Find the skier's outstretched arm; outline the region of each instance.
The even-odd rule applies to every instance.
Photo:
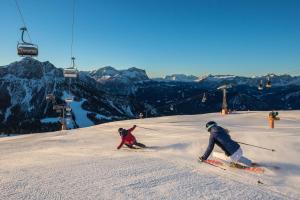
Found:
[[[123,138],[122,140],[118,147],[116,148],[119,149],[123,146],[123,145],[125,141],[124,140]]]
[[[132,128],[128,129],[129,132],[133,131],[137,126],[135,124]]]
[[[209,143],[207,148],[205,152],[201,158],[204,160],[206,160],[210,155],[214,148],[215,142],[215,140],[213,136],[211,135],[209,139]]]

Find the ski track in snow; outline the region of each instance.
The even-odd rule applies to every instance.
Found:
[[[74,113],[76,123],[77,123],[80,128],[91,126],[95,125],[94,124],[87,116],[87,115],[89,112],[83,109],[81,106],[86,99],[82,99],[82,100],[78,102],[79,101],[73,101],[69,103],[70,106],[72,110],[73,115]],[[70,94],[68,94],[65,90],[62,98],[65,99],[69,97],[74,97],[74,95]]]
[[[67,131],[17,136],[0,138],[0,199],[10,200],[21,199],[174,199],[269,199],[300,199],[299,184],[300,184],[299,131],[300,111],[280,111],[281,121],[276,122],[274,131],[267,128],[267,112],[243,112],[226,116],[211,114],[187,116],[171,116],[159,118],[119,121],[86,128]],[[207,121],[213,119],[230,130],[232,137],[239,141],[277,149],[274,153],[242,146],[246,156],[258,163],[262,163],[267,166],[265,174],[261,175],[236,169],[229,169],[225,171],[205,164],[200,164],[196,162],[197,157],[204,152],[208,141],[208,134],[203,127]],[[129,128],[134,124],[140,126],[134,132],[138,140],[153,148],[138,152],[125,149],[115,150],[120,141],[117,131],[119,127]],[[279,166],[280,170],[274,170],[271,166]],[[257,184],[257,180],[263,181],[264,185]],[[142,127],[158,130],[156,131],[143,129]]]
[[[70,103],[70,105],[75,116],[76,122],[77,123],[79,127],[86,127],[94,125],[94,124],[87,116],[87,115],[89,112],[85,110],[81,107],[82,103],[86,100],[85,99],[79,102],[75,101],[74,101]]]

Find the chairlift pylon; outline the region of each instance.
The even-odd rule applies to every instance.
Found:
[[[223,92],[223,96],[222,109],[221,113],[224,115],[229,114],[229,111],[227,101],[227,89],[233,88],[232,87],[232,85],[230,84],[228,85],[223,85],[217,88],[218,90],[222,90]]]
[[[38,56],[38,46],[35,44],[30,43],[25,41],[24,38],[24,33],[27,32],[27,28],[25,27],[20,28],[20,29],[22,32],[21,38],[22,42],[18,42],[17,47],[17,52],[19,56],[24,57],[34,57]]]

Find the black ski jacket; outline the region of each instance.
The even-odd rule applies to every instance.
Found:
[[[230,136],[226,130],[219,126],[213,126],[210,130],[210,134],[209,143],[207,148],[203,156],[201,157],[205,160],[207,159],[213,150],[214,149],[214,145],[216,144],[224,151],[227,156],[230,156],[237,151],[240,147],[240,145],[236,142],[233,140],[232,140]]]

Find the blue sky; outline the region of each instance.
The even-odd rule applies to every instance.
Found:
[[[271,73],[300,73],[300,1],[294,0],[200,0],[76,0],[75,32],[74,51],[77,66],[79,70],[90,70],[109,65],[119,69],[134,67],[145,69],[150,76],[163,76],[167,74],[182,73],[198,75],[209,74],[233,74],[250,76]],[[58,67],[66,67],[70,65],[71,21],[72,0],[18,0],[28,27],[32,41],[39,45],[40,54],[38,59],[42,61],[48,60]],[[16,54],[16,45],[20,35],[19,29],[22,24],[13,0],[0,0],[0,66],[20,59]]]

